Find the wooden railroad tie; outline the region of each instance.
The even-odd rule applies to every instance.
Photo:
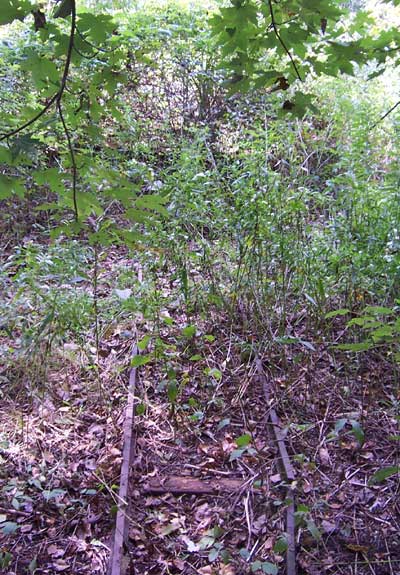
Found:
[[[167,477],[155,477],[146,482],[142,487],[143,492],[149,494],[163,494],[170,493],[176,495],[219,495],[219,494],[236,492],[242,489],[248,489],[252,486],[245,479],[229,478],[207,479],[185,475],[179,476],[174,475]],[[263,493],[262,487],[252,488],[255,493]]]

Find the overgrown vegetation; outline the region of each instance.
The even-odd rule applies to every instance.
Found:
[[[400,515],[396,498],[399,486],[400,243],[398,30],[380,28],[383,6],[373,6],[378,18],[356,7],[345,13],[337,2],[232,2],[225,6],[175,3],[79,2],[68,0],[46,6],[25,0],[7,0],[1,10],[0,159],[1,237],[0,387],[2,430],[0,434],[0,571],[6,573],[104,573],[108,556],[107,537],[112,528],[121,455],[120,434],[131,342],[140,341],[141,355],[134,360],[143,372],[137,408],[139,454],[134,468],[146,478],[166,469],[179,474],[183,467],[252,479],[256,492],[241,505],[240,496],[228,506],[178,499],[173,505],[139,494],[130,534],[130,557],[141,573],[283,573],[286,547],[284,484],[264,432],[265,406],[253,378],[255,358],[263,360],[297,473],[298,566],[301,573],[396,573],[400,560],[396,530]],[[256,497],[265,480],[271,502],[266,510]],[[399,8],[387,4],[392,22],[399,18]]]

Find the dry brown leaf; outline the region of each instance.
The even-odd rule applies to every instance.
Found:
[[[185,562],[178,558],[173,561],[174,566],[181,571],[183,571],[185,567]]]
[[[278,472],[278,474],[272,475],[270,478],[270,479],[272,483],[277,483],[281,481],[281,476]]]
[[[322,527],[325,533],[329,534],[334,532],[336,528],[336,525],[333,523],[326,520],[323,520],[322,523]]]
[[[322,448],[319,450],[319,454],[320,460],[322,465],[327,466],[331,465],[330,464],[330,459],[329,452],[326,448]]]
[[[53,568],[58,572],[62,572],[70,568],[68,564],[65,560],[61,559],[56,560],[58,561],[53,562]]]
[[[236,573],[232,565],[230,565],[220,564],[219,567],[218,571],[219,575],[236,575]]]
[[[257,534],[260,532],[265,525],[267,520],[266,514],[262,514],[253,522],[251,530],[252,530],[252,533]]]
[[[350,550],[357,553],[364,553],[364,554],[368,553],[369,549],[367,546],[360,545],[356,544],[347,544],[346,547]]]

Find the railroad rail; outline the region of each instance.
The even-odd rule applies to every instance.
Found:
[[[133,479],[133,462],[136,451],[135,409],[137,402],[136,387],[137,389],[138,367],[132,367],[129,376],[128,396],[123,431],[123,449],[116,517],[108,575],[126,575],[128,564],[126,557],[126,545],[129,523],[129,492]],[[276,411],[273,406],[272,391],[260,358],[256,358],[255,362],[256,370],[256,376],[263,391],[263,395],[267,410],[265,421],[266,428],[272,432],[272,437],[277,449],[276,464],[285,480],[286,496],[286,536],[287,540],[286,561],[286,575],[296,575],[296,542],[294,485],[295,473],[290,460],[280,422]],[[245,487],[246,482],[235,478],[221,478],[210,480],[200,478],[176,475],[171,475],[167,477],[153,477],[142,486],[142,492],[147,494],[204,495],[217,495],[221,492],[238,492]],[[263,497],[268,498],[268,491],[256,487],[255,492],[261,493]],[[135,343],[132,348],[131,359],[139,353],[138,347]]]

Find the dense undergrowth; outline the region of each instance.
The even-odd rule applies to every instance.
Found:
[[[363,69],[355,78],[321,78],[307,87],[316,95],[318,111],[310,111],[301,119],[281,114],[282,95],[270,95],[261,90],[251,94],[229,95],[223,85],[217,50],[208,30],[206,11],[171,5],[161,12],[157,7],[120,15],[121,35],[114,62],[99,84],[97,93],[82,96],[73,131],[85,193],[78,204],[88,223],[82,230],[66,226],[71,210],[69,164],[59,122],[54,118],[1,150],[1,179],[22,176],[28,192],[23,198],[16,184],[15,194],[2,201],[1,236],[0,397],[27,405],[52,386],[51,371],[61,363],[79,357],[81,373],[113,410],[113,400],[101,384],[106,342],[117,333],[124,342],[135,336],[134,324],[151,335],[153,348],[143,363],[157,359],[169,378],[171,349],[162,341],[166,330],[180,330],[177,341],[193,338],[197,332],[212,341],[226,328],[235,334],[235,349],[244,362],[266,352],[276,373],[310,364],[313,352],[328,348],[346,375],[373,370],[379,361],[393,388],[385,388],[384,400],[393,418],[398,420],[400,317],[400,132],[397,112],[376,124],[394,101],[399,72],[389,68],[383,76],[367,82]],[[15,125],[43,92],[40,79],[31,79],[23,63],[36,36],[22,29],[2,40],[2,64],[5,70],[0,97],[7,109],[0,119],[3,129],[12,115]],[[93,59],[82,59],[82,77],[74,70],[75,91],[98,72]],[[171,379],[163,391],[173,406],[180,400]],[[216,322],[212,335],[202,333],[203,326],[211,316]],[[356,435],[363,423],[362,409],[352,429]],[[10,438],[0,436],[1,445],[7,446]],[[217,381],[222,367],[214,366]],[[124,74],[124,83],[118,83],[118,74]],[[11,102],[11,92],[19,95]]]

